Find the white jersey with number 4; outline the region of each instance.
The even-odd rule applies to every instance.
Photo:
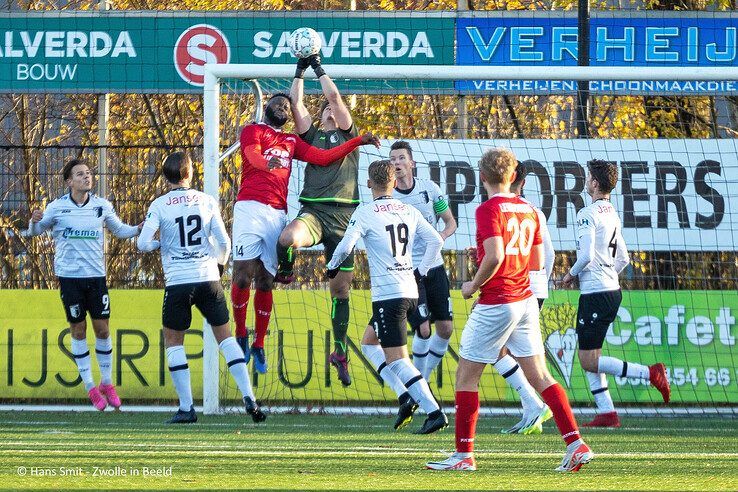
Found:
[[[394,189],[393,197],[404,203],[410,205],[419,210],[429,224],[437,229],[438,215],[444,212],[448,209],[448,204],[439,187],[436,183],[428,179],[418,178],[414,178],[412,188],[407,190]],[[425,251],[425,243],[421,240],[415,242],[413,249],[413,261],[416,265],[420,263]],[[432,267],[436,267],[444,264],[442,256],[439,251],[439,253],[433,262]]]
[[[143,251],[152,251],[160,247],[161,259],[167,286],[220,280],[218,264],[226,264],[230,250],[230,241],[221,217],[218,205],[214,198],[197,190],[182,188],[171,191],[155,200],[150,207],[141,233],[138,239],[138,247]],[[160,236],[159,242],[153,238],[158,229]]]
[[[344,237],[338,245],[327,267],[329,270],[337,268],[350,253],[359,239],[363,237],[366,248],[370,270],[372,301],[402,298],[418,298],[418,292],[413,270],[417,267],[421,275],[425,275],[432,266],[434,258],[439,254],[442,246],[442,237],[426,220],[417,209],[390,197],[379,197],[369,204],[362,205],[353,213]],[[413,244],[421,238],[428,246],[420,264],[414,267],[412,259]]]
[[[620,288],[618,275],[629,263],[628,251],[622,235],[622,228],[620,219],[613,205],[608,200],[600,199],[579,211],[577,215],[577,261],[572,267],[570,272],[572,276],[578,276],[581,294],[586,294],[616,290]]]
[[[51,202],[45,210],[41,221],[29,224],[29,235],[39,235],[50,228],[55,244],[54,272],[58,277],[73,278],[86,278],[105,277],[105,267],[103,255],[104,239],[103,229],[107,228],[117,237],[122,239],[134,237],[138,234],[138,227],[125,224],[118,217],[109,201],[90,192],[86,203],[78,204],[67,194]]]

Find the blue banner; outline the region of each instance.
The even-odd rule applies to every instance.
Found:
[[[730,14],[708,13],[697,15],[693,13],[669,14],[651,12],[638,15],[631,13],[626,17],[612,15],[592,17],[590,28],[590,66],[678,66],[689,67],[706,66],[715,67],[736,65],[738,54],[738,16]],[[518,16],[457,18],[457,65],[489,66],[522,65],[529,66],[576,66],[578,54],[578,34],[576,13],[563,16],[559,14]],[[597,93],[702,93],[717,94],[735,93],[738,85],[733,81],[710,82],[616,81],[608,82],[600,81],[591,83],[591,91]],[[576,90],[576,83],[572,81],[510,81],[481,80],[477,81],[457,81],[456,89],[466,92],[537,93],[568,93]]]

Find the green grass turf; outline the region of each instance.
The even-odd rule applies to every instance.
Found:
[[[471,473],[424,471],[425,461],[442,457],[441,450],[453,450],[453,426],[432,436],[414,436],[407,430],[394,433],[390,417],[272,415],[266,423],[257,426],[241,415],[202,417],[195,425],[173,426],[161,424],[169,416],[159,413],[0,412],[0,488],[21,489],[208,489],[375,490],[657,490],[738,490],[738,420],[725,418],[623,418],[623,429],[586,431],[585,436],[597,454],[596,459],[576,474],[559,474],[553,471],[563,455],[563,444],[551,420],[542,436],[500,436],[499,429],[515,422],[513,418],[480,418],[477,441],[478,472]],[[154,470],[171,467],[171,476],[143,476],[144,466]],[[118,473],[115,477],[94,477],[95,467]],[[80,467],[82,475],[64,476]],[[409,429],[419,426],[423,418],[416,418]],[[134,477],[130,470],[137,470],[143,474]],[[19,468],[24,466],[25,476],[19,476]]]

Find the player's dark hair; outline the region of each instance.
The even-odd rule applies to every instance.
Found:
[[[588,162],[588,169],[593,179],[597,181],[599,191],[602,193],[610,193],[616,186],[618,179],[618,167],[616,163],[611,161],[607,161],[600,159],[593,159]]]
[[[389,160],[378,160],[371,163],[368,169],[368,173],[369,177],[373,183],[380,187],[387,186],[395,179],[395,171],[394,167]]]
[[[280,97],[282,97],[286,99],[291,103],[292,102],[292,98],[291,97],[288,93],[282,92],[278,92],[273,94],[267,99],[267,104],[268,104],[274,99]]]
[[[528,168],[524,162],[519,162],[515,170],[516,172],[516,176],[514,180],[511,184],[511,189],[517,190],[521,187],[524,180],[528,172]]]
[[[65,181],[71,178],[73,168],[78,165],[87,165],[87,163],[81,159],[71,159],[64,165],[62,169],[62,173],[64,181]]]
[[[413,153],[412,148],[408,142],[406,141],[400,140],[393,143],[390,148],[391,151],[396,150],[406,150],[411,160],[415,160],[413,158]]]
[[[326,99],[324,99],[321,103],[318,115],[319,117],[320,118],[325,110],[330,104],[328,100]]]
[[[186,179],[190,179],[190,171],[192,163],[190,155],[185,152],[174,152],[165,158],[162,165],[162,172],[167,181],[172,184],[176,184]]]

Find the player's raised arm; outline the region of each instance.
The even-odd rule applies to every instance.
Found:
[[[416,267],[421,276],[426,276],[429,270],[433,265],[434,260],[440,252],[443,246],[443,238],[425,219],[416,209],[411,209],[415,211],[414,215],[417,223],[416,230],[417,235],[424,241],[426,248],[420,264]]]
[[[31,219],[29,223],[28,234],[32,236],[39,235],[53,227],[55,219],[52,204],[43,211],[36,209],[31,212]]]
[[[160,221],[159,216],[154,204],[152,204],[147,213],[145,221],[137,240],[137,246],[139,250],[146,252],[154,251],[160,247],[160,241],[153,239],[160,226]]]
[[[371,133],[366,134],[356,137],[339,146],[327,150],[323,150],[310,145],[299,139],[297,141],[295,145],[295,157],[300,160],[320,166],[327,166],[335,161],[344,157],[361,145],[373,145],[378,149],[380,145],[378,138]]]
[[[304,104],[304,82],[303,77],[306,70],[310,65],[309,58],[298,58],[296,72],[290,90],[290,105],[294,121],[295,132],[301,135],[308,131],[312,124],[312,118]]]
[[[321,66],[321,60],[319,55],[312,55],[308,60],[315,73],[321,85],[322,91],[326,98],[334,119],[338,128],[344,131],[349,131],[353,125],[353,121],[349,110],[344,102],[336,85]]]

